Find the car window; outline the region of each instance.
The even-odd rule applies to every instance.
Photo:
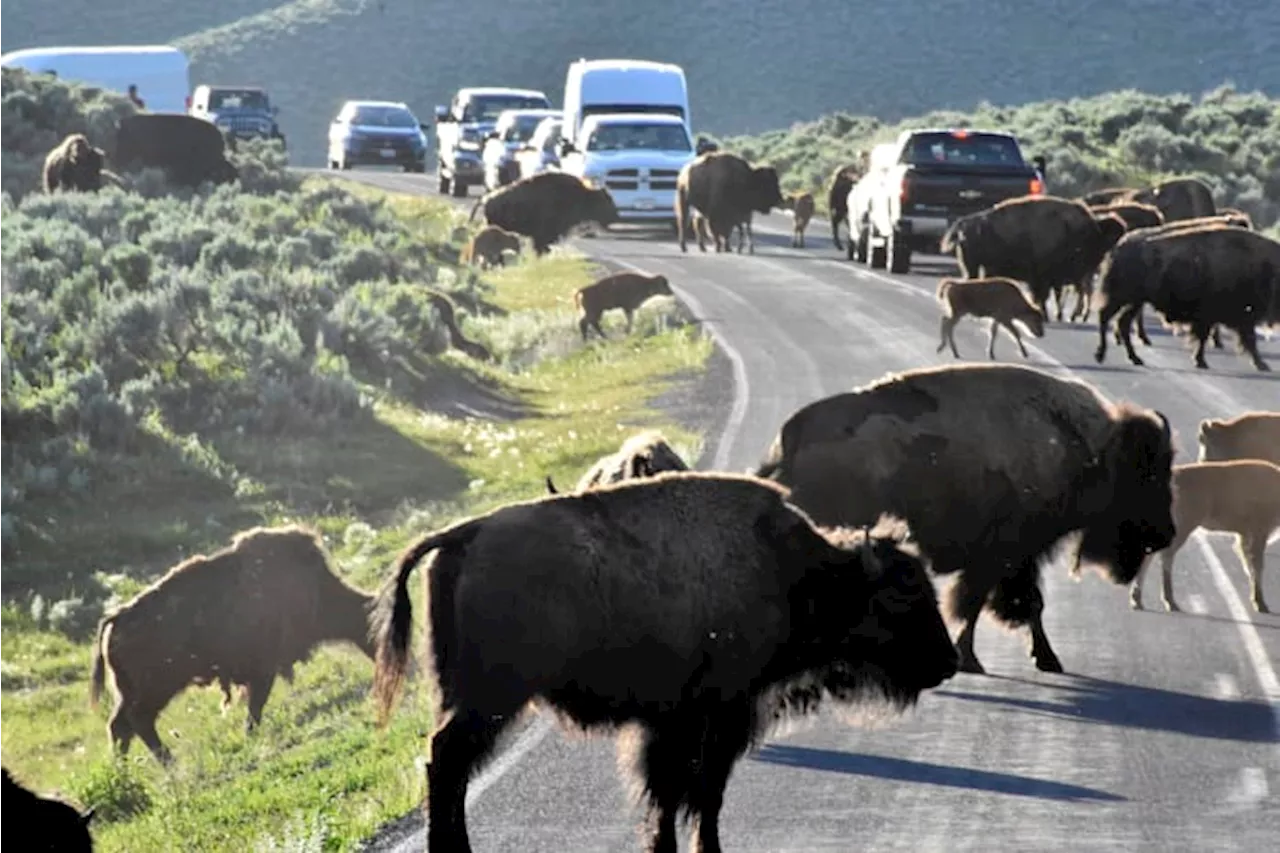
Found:
[[[918,135],[913,141],[908,151],[908,162],[912,164],[947,163],[982,165],[1018,165],[1024,162],[1014,140],[1010,137],[982,134],[935,133]]]
[[[374,106],[361,106],[356,109],[350,122],[363,126],[406,128],[415,127],[418,123],[413,115],[408,110],[398,107]]]
[[[687,135],[680,125],[639,124],[618,124],[600,125],[590,136],[587,143],[587,151],[638,150],[691,151],[691,146]]]
[[[522,96],[473,96],[465,106],[462,117],[463,122],[483,121],[488,122],[495,121],[501,113],[507,110],[541,108],[548,107],[545,99]]]

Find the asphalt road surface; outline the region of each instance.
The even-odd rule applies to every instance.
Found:
[[[1075,583],[1061,564],[1045,571],[1046,629],[1069,675],[1040,674],[1029,660],[1023,636],[1007,633],[984,619],[977,630],[977,652],[989,675],[961,674],[923,696],[916,710],[877,729],[857,728],[829,714],[770,740],[759,753],[742,759],[729,783],[721,826],[726,851],[981,850],[1255,851],[1280,846],[1280,616],[1257,615],[1249,605],[1244,571],[1225,536],[1200,533],[1179,553],[1174,586],[1184,613],[1162,612],[1156,571],[1147,576],[1146,613],[1129,610],[1126,591],[1090,573]],[[713,333],[734,365],[734,387],[724,389],[722,434],[709,436],[708,467],[742,471],[755,465],[787,415],[803,404],[901,369],[952,362],[950,353],[937,354],[939,311],[932,297],[937,278],[955,269],[949,258],[920,257],[909,275],[892,275],[847,261],[832,245],[826,221],[811,222],[806,250],[789,247],[787,216],[757,217],[755,255],[682,253],[670,234],[620,231],[574,244],[608,265],[664,274]],[[490,767],[471,783],[467,822],[476,851],[635,851],[639,816],[618,781],[612,741],[571,739],[537,715],[517,729]],[[1051,323],[1043,340],[1027,339],[1031,365],[1091,382],[1113,399],[1129,399],[1164,411],[1175,430],[1179,461],[1195,460],[1197,421],[1259,408],[1280,409],[1280,341],[1262,341],[1262,353],[1276,372],[1261,375],[1234,351],[1234,334],[1225,334],[1227,350],[1208,352],[1209,372],[1192,367],[1187,346],[1148,316],[1153,348],[1137,345],[1148,367],[1131,367],[1120,347],[1111,346],[1106,364],[1095,365],[1096,326]],[[435,195],[434,177],[359,170],[346,176],[395,190]],[[372,850],[425,850],[420,816],[414,814],[380,836]],[[986,324],[968,318],[956,331],[963,358],[985,360]],[[1265,591],[1280,610],[1280,543],[1271,543]],[[996,343],[998,360],[1022,362],[1015,343],[1003,333]]]

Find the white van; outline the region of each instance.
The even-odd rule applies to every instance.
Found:
[[[21,67],[33,73],[54,73],[58,78],[99,87],[126,95],[130,84],[134,84],[147,112],[186,114],[190,104],[191,84],[188,58],[180,49],[166,45],[119,46],[71,46],[21,49],[0,56],[0,67]]]
[[[568,68],[563,99],[564,111],[563,139],[577,146],[584,119],[595,114],[640,113],[663,113],[680,117],[691,137],[692,133],[688,94],[685,73],[679,65],[642,60],[612,59],[591,60],[580,59],[571,63]]]

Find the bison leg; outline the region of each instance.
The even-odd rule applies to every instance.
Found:
[[[995,344],[1000,324],[998,318],[992,318],[989,329],[988,357],[993,361],[995,357],[994,352]]]
[[[1011,333],[1019,347],[1021,353],[1024,358],[1030,358],[1021,338],[1019,330],[1015,324],[1006,320],[1001,323]]]
[[[1258,534],[1245,534],[1237,537],[1236,548],[1249,576],[1251,601],[1256,611],[1263,614],[1271,613],[1263,598],[1262,583],[1267,537],[1265,532]]]
[[[693,744],[689,740],[702,734],[703,725],[690,726],[687,718],[666,720],[643,730],[636,768],[640,777],[647,801],[645,824],[645,850],[649,853],[677,853],[676,817],[679,808],[685,802],[689,788],[689,768],[696,757],[696,740]]]
[[[1036,584],[1029,589],[1032,615],[1029,625],[1031,638],[1030,654],[1039,670],[1045,672],[1062,673],[1064,670],[1060,660],[1052,648],[1043,626],[1042,617],[1044,606],[1043,594]]]
[[[1212,341],[1214,348],[1220,350],[1224,348],[1221,338],[1219,326],[1215,324],[1212,330]]]
[[[251,733],[261,724],[261,715],[271,693],[275,680],[275,672],[257,674],[248,679],[247,690],[248,718],[246,724],[246,734]]]
[[[1193,325],[1192,332],[1196,341],[1196,345],[1193,356],[1193,363],[1199,369],[1210,369],[1205,357],[1205,350],[1211,325],[1197,320]]]
[[[698,771],[689,794],[689,810],[695,815],[696,825],[690,845],[690,853],[722,853],[718,830],[725,789],[734,764],[746,750],[753,725],[752,713],[749,705],[733,705],[709,717],[706,722]]]
[[[834,246],[838,251],[844,248],[840,238],[839,229],[845,218],[844,213],[834,210],[831,218],[832,238]]]
[[[579,327],[583,341],[586,342],[588,339],[588,332],[590,325],[590,320],[585,316],[579,319]]]
[[[1036,560],[1032,559],[1014,568],[1012,572],[999,580],[988,597],[987,606],[998,619],[1009,626],[1027,626],[1029,630],[1029,654],[1040,671],[1061,673],[1063,668],[1044,631],[1042,620],[1044,601],[1039,585],[1039,568]]]
[[[1142,598],[1142,586],[1146,572],[1151,562],[1151,556],[1148,554],[1148,558],[1144,560],[1133,580],[1131,581],[1129,589],[1129,604],[1131,609],[1136,610],[1144,610]]]
[[[506,715],[491,716],[473,711],[460,711],[450,715],[446,723],[433,734],[431,746],[431,759],[427,767],[428,785],[428,850],[468,853],[471,849],[465,823],[465,796],[468,783],[475,768],[490,755],[498,738],[511,718]]]
[[[953,620],[963,622],[962,627],[954,642],[959,656],[959,671],[977,674],[984,674],[985,670],[974,653],[974,635],[977,621],[992,587],[985,582],[976,582],[966,570],[961,573],[949,589],[947,595],[947,608]]]
[[[628,308],[624,308],[624,312],[626,320],[625,327],[627,334],[631,334],[633,327],[633,319],[634,313],[632,309]]]
[[[958,317],[947,315],[942,315],[940,327],[940,342],[936,350],[939,354],[949,342],[954,358],[960,358],[954,337],[954,330],[955,326],[958,322]]]
[[[1099,323],[1099,342],[1094,354],[1096,363],[1102,363],[1105,359],[1111,322],[1117,311],[1113,304],[1109,303],[1101,308],[1098,315]]]
[[[1124,309],[1117,319],[1117,326],[1121,341],[1132,364],[1136,366],[1142,366],[1146,363],[1138,356],[1133,346],[1131,336],[1133,322],[1136,314],[1140,321],[1141,315],[1141,306],[1135,308],[1131,306]]]
[[[167,766],[172,762],[172,755],[168,748],[160,739],[155,725],[160,709],[142,708],[135,706],[126,710],[128,721],[137,735],[161,764]]]
[[[1269,366],[1261,357],[1258,351],[1256,328],[1250,320],[1246,319],[1244,323],[1235,328],[1241,346],[1250,357],[1253,365],[1257,371],[1267,372],[1270,370]],[[1200,350],[1203,352],[1203,343]],[[1214,329],[1216,335],[1216,325]]]
[[[1139,338],[1145,346],[1152,346],[1152,342],[1146,332],[1145,325],[1144,315],[1140,307],[1136,312],[1136,324]]]
[[[1180,612],[1174,597],[1172,583],[1172,572],[1176,555],[1188,539],[1190,531],[1176,533],[1174,540],[1170,544],[1160,555],[1161,567],[1161,590],[1162,602],[1168,612]]]

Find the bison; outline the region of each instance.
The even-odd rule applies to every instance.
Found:
[[[60,800],[41,796],[17,782],[7,768],[2,769],[2,807],[5,820],[10,821],[4,836],[15,850],[48,850],[63,853],[93,853],[93,841],[89,826],[94,816],[94,808],[81,812],[71,805]]]
[[[1129,202],[1119,202],[1105,205],[1090,205],[1090,211],[1096,216],[1108,214],[1116,214],[1124,223],[1127,230],[1149,227],[1156,227],[1164,224],[1163,214],[1154,205]]]
[[[605,310],[619,309],[624,312],[626,319],[626,330],[628,334],[632,331],[634,313],[651,297],[673,295],[667,278],[662,275],[652,275],[631,271],[624,271],[611,274],[593,283],[579,288],[574,295],[575,305],[580,315],[578,324],[583,340],[587,341],[589,328],[593,328],[603,338],[607,338],[600,325],[601,315]]]
[[[840,226],[848,221],[848,195],[865,170],[865,152],[860,152],[858,161],[837,167],[830,176],[827,183],[827,195],[833,242],[836,250],[844,250],[839,235]]]
[[[1168,611],[1178,611],[1172,588],[1173,563],[1177,553],[1197,528],[1234,534],[1236,548],[1249,578],[1251,602],[1258,613],[1270,613],[1262,592],[1262,579],[1265,563],[1265,549],[1269,537],[1280,529],[1280,466],[1257,458],[1239,460],[1190,463],[1173,467],[1174,522],[1177,534],[1173,542],[1160,553],[1162,601]],[[1130,607],[1142,610],[1141,585],[1145,571],[1145,564],[1130,586]]]
[[[291,682],[294,664],[306,660],[320,642],[349,640],[372,659],[375,651],[369,636],[368,611],[374,599],[349,586],[331,572],[317,533],[291,524],[276,528],[254,528],[235,534],[230,545],[210,555],[198,555],[185,560],[127,604],[106,615],[99,625],[92,672],[91,703],[96,707],[109,668],[118,697],[107,728],[114,748],[125,755],[134,736],[139,736],[158,760],[167,765],[173,757],[156,732],[156,720],[169,701],[189,684],[206,685],[217,681],[222,688],[224,711],[231,701],[231,684],[245,686],[248,700],[247,732],[256,729],[277,674]]]
[[[786,419],[756,473],[790,487],[792,501],[821,525],[865,525],[883,511],[904,519],[935,574],[958,576],[946,594],[949,616],[963,625],[956,640],[964,672],[984,672],[974,652],[974,629],[984,608],[1010,626],[1029,625],[1030,655],[1040,671],[1063,671],[1042,624],[1041,564],[1067,536],[1079,533],[1079,560],[1099,565],[1115,584],[1128,584],[1147,557],[1173,540],[1170,483],[1173,452],[1170,427],[1162,413],[1108,401],[1090,385],[1019,365],[969,364],[910,370],[807,405]]]
[[[1089,206],[1133,202],[1152,205],[1159,209],[1165,221],[1169,222],[1211,215],[1217,211],[1210,188],[1203,182],[1194,178],[1177,178],[1144,188],[1109,188],[1091,192],[1080,200]]]
[[[461,263],[478,264],[483,268],[498,265],[505,266],[505,252],[509,251],[518,255],[521,248],[519,236],[494,225],[488,225],[471,238],[464,247],[459,259]]]
[[[851,702],[873,698],[901,711],[955,673],[957,660],[926,572],[907,541],[904,526],[886,518],[873,531],[821,530],[786,500],[785,490],[745,475],[670,472],[569,495],[548,496],[504,507],[426,536],[405,552],[379,598],[377,694],[384,726],[405,670],[412,623],[408,578],[420,560],[436,551],[426,578],[430,645],[440,704],[427,767],[430,851],[470,850],[463,804],[470,775],[531,699],[553,709],[563,724],[587,731],[634,727],[637,735],[620,739],[620,755],[632,758],[648,807],[648,850],[676,853],[676,814],[683,810],[695,823],[693,849],[719,850],[719,816],[726,783],[737,760],[786,715],[807,713],[822,698]]]
[[[1131,364],[1144,365],[1133,348],[1130,334],[1133,321],[1147,302],[1171,324],[1188,323],[1197,342],[1192,362],[1200,369],[1209,368],[1203,354],[1209,333],[1217,323],[1234,330],[1257,371],[1270,370],[1257,351],[1256,326],[1280,319],[1280,243],[1255,231],[1222,225],[1214,225],[1186,230],[1142,229],[1125,236],[1106,259],[1100,272],[1100,290],[1105,305],[1099,310],[1099,344],[1094,355],[1099,364],[1105,359],[1108,327],[1113,317]]]
[[[612,197],[606,188],[593,188],[574,175],[553,170],[529,176],[487,193],[476,202],[470,213],[471,221],[481,209],[487,223],[530,238],[536,254],[540,256],[548,253],[552,245],[583,224],[594,223],[606,227],[618,221],[619,215]]]
[[[1044,337],[1044,318],[1022,284],[1012,279],[995,277],[980,279],[964,279],[944,278],[940,280],[935,296],[944,309],[940,327],[941,339],[936,351],[940,353],[949,342],[954,358],[960,358],[954,337],[954,329],[959,320],[966,316],[990,318],[988,357],[994,359],[994,348],[999,326],[1003,325],[1014,337],[1024,358],[1029,357],[1014,320],[1024,323],[1036,337]]]
[[[225,140],[217,125],[188,115],[142,113],[125,117],[120,124],[112,157],[113,165],[121,171],[155,167],[165,171],[170,181],[181,186],[196,187],[205,182],[230,183],[238,178],[238,169],[227,159]]]
[[[75,133],[66,136],[61,143],[49,151],[44,162],[42,174],[43,190],[49,194],[58,190],[88,192],[93,192],[101,189],[104,177],[117,182],[118,178],[104,167],[105,151],[92,146],[85,134]]]
[[[1047,300],[1051,294],[1058,294],[1058,320],[1062,319],[1061,289],[1067,285],[1081,286],[1095,271],[1107,253],[1125,233],[1124,221],[1113,214],[1094,215],[1084,203],[1051,196],[1025,196],[1004,201],[984,210],[957,219],[942,237],[941,253],[954,253],[965,276],[971,278],[999,276],[1020,280],[1027,284],[1039,309],[1047,316]]]
[[[689,467],[676,451],[670,446],[663,435],[656,431],[646,431],[632,436],[625,441],[617,452],[601,457],[579,480],[575,490],[581,491],[631,479],[651,477],[666,471],[687,471]],[[548,475],[546,482],[549,494],[557,494],[554,484]]]
[[[728,250],[730,237],[735,227],[744,226],[752,253],[754,245],[750,222],[754,212],[767,213],[773,208],[782,206],[783,198],[776,170],[769,166],[755,167],[739,156],[728,152],[717,151],[701,155],[683,167],[678,177],[675,210],[681,252],[687,252],[687,229],[690,222],[690,207],[697,208],[706,218],[714,239],[717,252]],[[705,246],[699,233],[699,248],[705,252]]]
[[[790,194],[784,198],[783,207],[793,212],[793,232],[791,244],[793,248],[803,248],[805,244],[804,233],[815,211],[815,201],[811,193],[804,192]]]
[[[1280,412],[1255,411],[1243,414],[1231,419],[1205,419],[1200,422],[1197,433],[1199,452],[1198,461],[1227,461],[1235,459],[1259,459],[1280,464]]]

